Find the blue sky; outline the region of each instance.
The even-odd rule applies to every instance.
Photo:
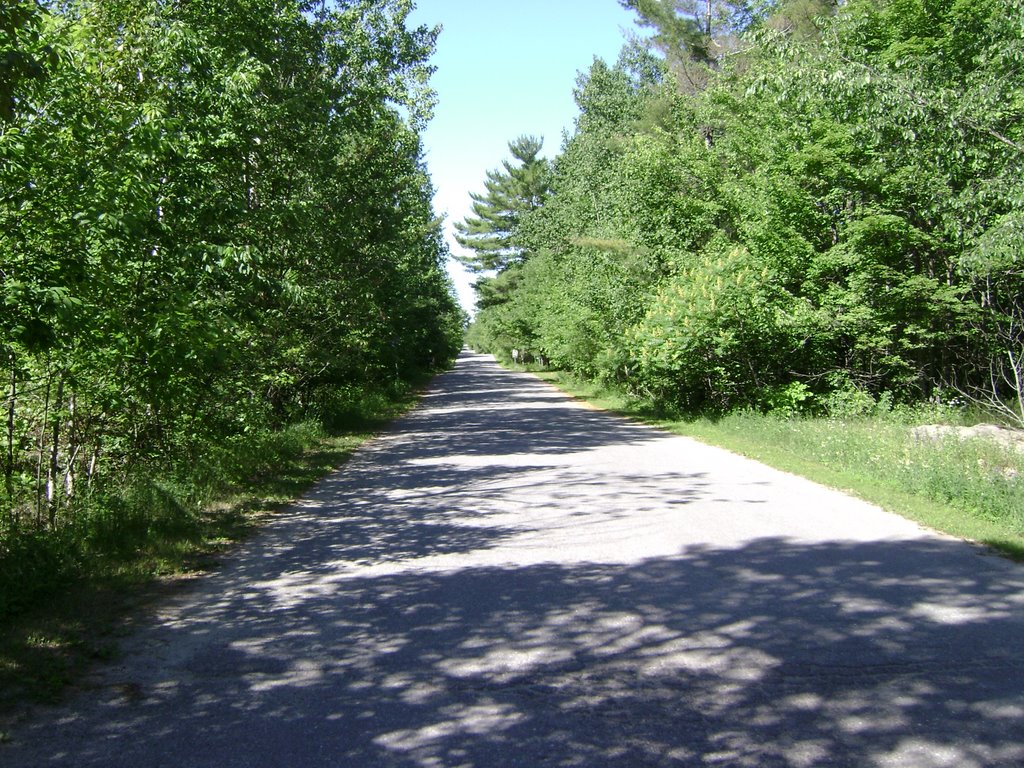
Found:
[[[563,131],[570,128],[577,113],[572,94],[578,72],[587,70],[596,55],[614,63],[627,36],[636,31],[633,15],[612,0],[419,0],[408,24],[440,24],[443,28],[432,63],[438,69],[431,82],[439,97],[435,115],[424,136],[427,163],[436,189],[435,210],[446,217],[446,232],[453,252],[460,248],[451,237],[452,223],[463,219],[470,211],[469,192],[482,191],[486,171],[499,166],[508,155],[507,143],[523,133],[545,137],[544,154],[550,157],[559,152]],[[454,262],[449,267],[464,307],[472,303],[471,278]]]

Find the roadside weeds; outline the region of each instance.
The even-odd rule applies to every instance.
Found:
[[[394,415],[319,439],[300,452],[286,457],[272,470],[212,500],[195,519],[195,526],[175,537],[163,537],[105,563],[94,565],[90,574],[23,611],[5,619],[0,629],[0,744],[4,737],[4,721],[22,717],[32,705],[58,702],[69,688],[82,683],[91,665],[116,658],[120,639],[146,618],[161,600],[174,594],[218,566],[220,558],[256,532],[266,521],[300,497],[313,483],[343,465],[356,449],[376,434]]]

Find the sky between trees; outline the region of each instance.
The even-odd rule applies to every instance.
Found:
[[[447,214],[445,230],[452,252],[461,251],[452,234],[452,226],[470,211],[470,193],[482,191],[485,174],[508,155],[508,141],[525,134],[545,137],[543,156],[553,157],[561,146],[563,130],[570,129],[578,111],[571,94],[578,73],[588,69],[596,55],[614,63],[627,36],[636,32],[635,14],[622,8],[616,0],[523,0],[514,4],[465,0],[418,0],[409,24],[440,24],[443,28],[431,63],[437,68],[430,84],[437,92],[436,112],[424,135],[427,162],[436,189],[435,206],[439,214]],[[464,308],[472,310],[471,278],[457,263],[448,265]]]

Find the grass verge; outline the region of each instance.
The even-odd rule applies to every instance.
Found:
[[[847,419],[775,416],[742,411],[716,419],[681,419],[666,417],[649,404],[560,372],[545,371],[536,374],[570,394],[597,407],[634,418],[715,445],[856,496],[938,531],[984,544],[1017,561],[1024,561],[1024,453],[986,440],[918,439],[911,433],[914,426],[934,421],[936,414],[921,409]]]
[[[83,549],[71,579],[64,578],[35,594],[28,606],[10,612],[0,620],[0,716],[11,718],[31,704],[54,702],[96,661],[115,657],[119,640],[157,600],[182,588],[199,575],[216,567],[219,557],[248,536],[278,510],[301,496],[313,483],[345,462],[357,448],[416,401],[411,394],[374,402],[369,408],[334,419],[327,435],[321,427],[299,425],[262,439],[274,447],[242,445],[233,457],[244,479],[205,478],[211,485],[194,511],[176,519],[173,525],[153,525],[154,513],[140,531],[129,530],[123,520],[108,533],[111,540],[119,537],[120,547],[107,543]]]

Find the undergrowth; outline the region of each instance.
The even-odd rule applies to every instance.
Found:
[[[358,446],[414,402],[415,394],[409,389],[383,393],[343,392],[317,420],[298,423],[281,429],[240,436],[206,453],[201,460],[164,468],[150,467],[136,472],[124,486],[95,493],[76,509],[74,518],[51,530],[26,526],[16,531],[0,531],[0,713],[12,711],[27,703],[52,700],[94,659],[109,656],[130,616],[150,600],[211,567],[226,548],[246,537],[263,519],[304,492],[311,484],[343,463]]]

